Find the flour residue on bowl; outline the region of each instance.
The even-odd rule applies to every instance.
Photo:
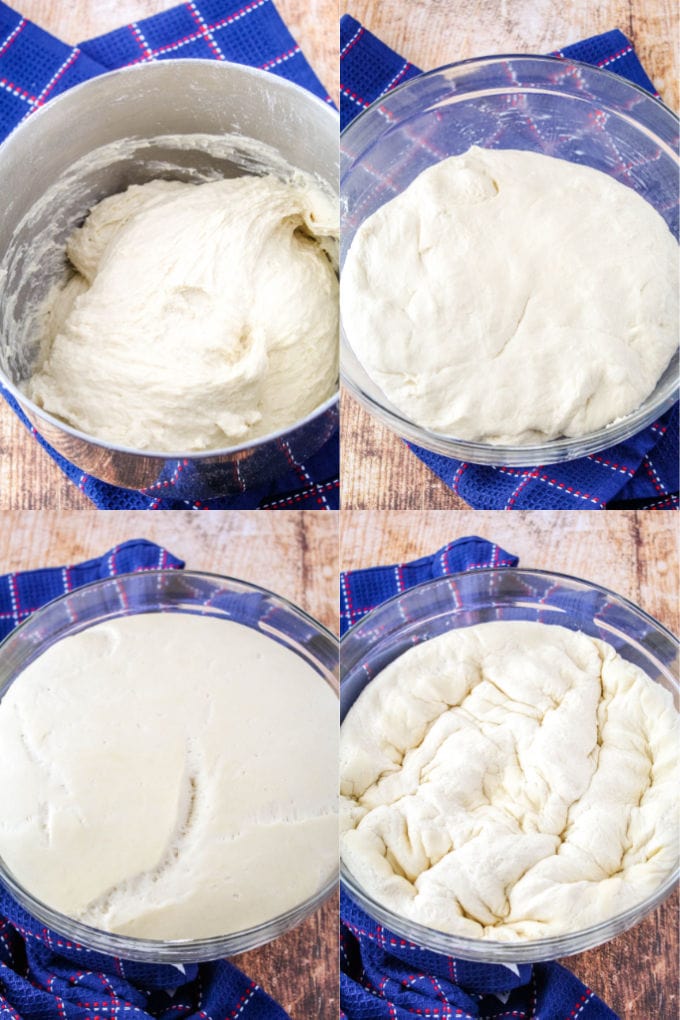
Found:
[[[120,141],[91,154],[71,169],[30,214],[37,222],[66,195],[71,208],[74,194],[106,160],[143,161],[145,180],[94,205],[83,225],[64,240],[64,222],[43,227],[26,275],[44,281],[40,301],[33,301],[30,325],[37,335],[30,366],[24,366],[22,389],[38,406],[98,440],[140,450],[201,451],[229,447],[295,425],[333,394],[337,377],[337,208],[322,183],[290,166],[268,146],[251,139],[197,135]],[[45,276],[55,279],[45,298]],[[71,271],[63,272],[65,247]],[[198,152],[201,166],[191,165]]]

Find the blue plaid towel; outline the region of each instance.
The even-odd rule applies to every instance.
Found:
[[[410,562],[346,572],[341,573],[340,607],[341,611],[341,635],[355,624],[368,612],[380,604],[402,592],[421,583],[454,573],[491,567],[518,566],[518,558],[507,552],[500,547],[475,536],[458,539],[446,545],[433,554]]]
[[[515,967],[469,962],[424,950],[392,933],[371,919],[343,892],[341,899],[341,1017],[349,1020],[412,1020],[414,1015],[445,1020],[503,1020],[513,1018],[520,1020],[617,1020],[616,1015],[569,971],[557,963],[521,964]]]
[[[247,1020],[286,1020],[287,1014],[262,989],[226,960],[178,967],[124,961],[93,952],[46,929],[19,906],[0,883],[0,1017],[15,1020],[91,1020],[95,1017],[145,1020],[149,1018],[203,1020],[232,1017]],[[8,574],[0,578],[0,639],[38,608],[65,593],[93,581],[125,573],[162,568],[182,568],[183,562],[158,546],[142,539],[121,544],[98,558],[76,565]]]
[[[21,16],[0,1],[0,142],[26,116],[75,84],[112,69],[153,60],[188,58],[213,58],[257,67],[295,82],[330,103],[330,99],[270,0],[194,0],[71,48]],[[140,493],[106,484],[80,471],[38,436],[11,396],[0,385],[0,393],[62,470],[100,509],[337,509],[339,504],[338,486],[339,456],[337,433],[319,452],[302,463],[291,457],[291,470],[261,489],[204,503],[184,497],[189,488],[185,461],[173,462],[153,489]],[[172,492],[180,476],[183,490]]]
[[[479,509],[673,509],[678,507],[679,417],[677,404],[649,427],[628,440],[600,453],[560,465],[516,467],[487,467],[462,462],[433,453],[410,443],[410,448],[444,483],[473,507]],[[381,95],[422,72],[389,48],[348,14],[341,19],[341,124],[343,128],[358,114]],[[619,74],[653,94],[657,94],[627,38],[617,29],[555,51],[554,55],[589,63]]]
[[[513,1018],[524,1020],[617,1020],[616,1015],[571,973],[557,963],[523,964],[517,967],[472,963],[422,949],[387,930],[364,913],[343,890],[341,897],[341,1014],[346,1020],[407,1020],[415,1015],[446,1020],[497,1020]],[[516,567],[519,559],[499,546],[472,535],[449,543],[432,555],[410,562],[341,573],[341,630],[342,634],[380,603],[417,584],[456,572],[494,567]]]

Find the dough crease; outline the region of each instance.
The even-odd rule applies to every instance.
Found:
[[[206,616],[165,612],[140,614],[103,622],[53,644],[18,676],[0,702],[0,856],[20,884],[34,897],[64,914],[108,931],[155,939],[188,939],[222,935],[254,926],[300,905],[330,881],[337,867],[337,697],[312,668],[296,654],[260,632],[232,621]]]

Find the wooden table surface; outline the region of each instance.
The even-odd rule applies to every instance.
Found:
[[[680,630],[680,608],[677,579],[678,535],[674,519],[662,514],[614,511],[594,516],[574,511],[515,512],[430,510],[426,511],[356,511],[341,515],[340,563],[343,570],[356,569],[379,564],[385,565],[426,555],[458,537],[473,534],[495,542],[520,558],[520,566],[551,570],[571,574],[606,586],[632,600],[676,633]],[[603,946],[561,961],[606,1001],[622,1020],[678,1020],[678,895],[674,895],[636,927]]]
[[[88,499],[69,481],[18,420],[2,399],[0,399],[0,508],[33,509],[94,508]],[[10,0],[10,5],[25,16],[71,45],[175,6],[178,0],[68,0]],[[332,0],[275,0],[276,7],[316,73],[337,104],[339,88],[337,4]]]
[[[412,0],[346,0],[340,4],[342,12],[351,14],[392,48],[424,70],[466,58],[502,52],[525,52],[546,53],[582,39],[618,27],[630,38],[644,66],[666,103],[673,109],[678,109],[678,24],[676,0],[550,0]],[[467,506],[409,451],[400,439],[376,422],[348,395],[342,397],[342,428],[341,494],[343,506],[361,508],[442,509]]]
[[[337,574],[338,542],[337,531],[338,515],[303,511],[265,516],[245,510],[196,514],[190,511],[168,511],[159,513],[66,511],[59,513],[4,511],[0,523],[0,573],[75,562],[102,554],[113,545],[134,538],[145,538],[158,543],[186,561],[186,567],[227,574],[264,586],[295,602],[337,634],[338,628]],[[284,1006],[294,1020],[338,1020],[338,966],[337,897],[333,897],[307,921],[268,945],[235,958],[234,962]]]

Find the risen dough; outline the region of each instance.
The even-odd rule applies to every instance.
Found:
[[[304,660],[263,634],[235,622],[177,613],[142,614],[103,623],[56,643],[26,668],[0,702],[0,856],[25,889],[52,907],[103,929],[140,937],[182,939],[224,934],[263,922],[302,902],[320,889],[337,867],[337,698]]]
[[[603,642],[557,626],[528,622],[494,622],[451,631],[408,650],[371,681],[350,710],[341,728],[341,853],[351,872],[370,895],[403,917],[445,932],[504,941],[536,938],[584,928],[627,909],[651,894],[677,865],[678,719],[669,693]]]
[[[532,152],[473,149],[427,168],[407,189],[368,218],[357,231],[342,269],[341,296],[343,323],[350,344],[366,370],[393,405],[419,425],[465,440],[520,444],[581,435],[607,425],[635,409],[651,393],[678,344],[677,245],[661,216],[630,188],[602,172]]]
[[[102,200],[68,242],[68,256],[77,272],[68,286],[50,294],[42,356],[24,390],[36,403],[86,433],[111,443],[164,452],[200,451],[234,445],[295,424],[333,393],[337,376],[337,277],[328,253],[337,233],[336,213],[329,198],[306,182],[284,183],[273,177],[243,177],[198,185],[156,180]]]

